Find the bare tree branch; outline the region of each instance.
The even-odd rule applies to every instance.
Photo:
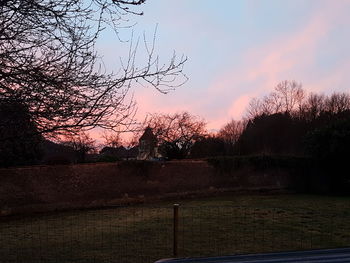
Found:
[[[120,126],[128,127],[133,121],[132,117],[135,113],[135,103],[129,94],[131,87],[137,84],[152,87],[164,93],[182,84],[187,79],[183,72],[183,66],[187,59],[183,56],[178,58],[174,53],[168,64],[159,65],[159,60],[154,51],[154,42],[148,50],[146,64],[142,66],[136,65],[137,46],[130,41],[130,50],[129,57],[124,61],[117,73],[108,73],[103,66],[103,61],[96,51],[95,44],[101,33],[107,27],[111,27],[117,32],[125,21],[128,14],[143,14],[130,8],[130,6],[141,6],[146,0],[133,1],[111,0],[92,0],[88,1],[78,0],[59,1],[45,0],[27,0],[23,1],[9,0],[0,2],[0,99],[17,99],[26,104],[39,133],[53,135],[76,133],[81,130],[87,130],[97,127],[113,130],[118,130]]]

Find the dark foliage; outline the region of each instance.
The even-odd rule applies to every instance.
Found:
[[[216,156],[222,156],[226,155],[229,151],[229,146],[230,146],[224,139],[219,137],[210,136],[208,137],[204,137],[196,141],[192,147],[190,155],[191,158],[202,158]]]
[[[307,151],[310,154],[321,169],[322,173],[330,185],[331,191],[338,193],[350,193],[350,176],[349,167],[350,145],[350,113],[348,118],[333,121],[333,123],[321,128],[315,130],[309,133],[306,137],[305,143]]]
[[[242,134],[234,146],[234,153],[246,155],[285,155],[311,157],[308,168],[308,174],[304,174],[304,178],[299,180],[298,187],[302,188],[306,191],[317,192],[350,193],[350,180],[348,163],[350,154],[350,95],[343,94],[333,94],[329,97],[313,94],[310,95],[307,101],[302,104],[298,110],[287,112],[279,112],[271,114],[263,113],[254,117],[249,121]]]
[[[27,107],[20,100],[0,99],[0,120],[1,118],[0,127],[0,166],[5,167],[9,166],[26,165],[38,163],[38,162],[41,157],[41,149],[40,144],[42,137],[37,133],[37,129],[32,120]]]
[[[253,155],[248,156],[239,156],[221,157],[207,158],[208,163],[217,168],[219,172],[226,173],[230,173],[243,168],[247,167],[256,170],[263,171],[268,169],[283,168],[288,169],[292,169],[296,167],[307,167],[310,162],[310,159],[305,157],[291,156]]]
[[[89,135],[89,134],[82,132],[79,133],[74,135],[65,136],[65,140],[62,144],[66,146],[70,147],[73,149],[78,163],[82,163],[89,162],[88,158],[87,158],[89,154],[93,154],[96,151],[95,142]]]
[[[129,149],[126,149],[126,148],[122,146],[117,147],[113,147],[105,146],[100,152],[98,157],[98,161],[101,162],[113,162],[124,159],[129,159],[136,158],[137,156],[138,151],[138,147],[133,147]]]
[[[71,164],[77,162],[77,159],[76,154],[73,148],[69,146],[57,143],[47,140],[43,140],[41,144],[41,149],[42,147],[43,154],[41,162],[44,164],[53,165]]]
[[[292,117],[289,113],[277,113],[270,115],[261,115],[248,122],[247,126],[235,146],[235,153],[244,154],[290,154],[292,155],[297,154],[302,154],[303,149],[302,141],[307,129],[308,124],[297,118]]]
[[[338,113],[328,112],[322,112],[315,118],[310,120],[297,115],[291,115],[288,113],[278,113],[270,115],[260,115],[249,121],[239,140],[236,144],[234,149],[236,154],[272,154],[295,155],[309,155],[305,148],[305,141],[306,135],[320,129],[327,127],[333,127],[333,124],[339,121],[350,119],[350,110],[346,110]],[[313,152],[318,151],[327,151],[331,149],[318,149],[314,148]]]

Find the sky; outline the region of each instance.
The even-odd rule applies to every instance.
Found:
[[[207,122],[207,130],[216,131],[232,119],[241,120],[250,99],[268,94],[282,80],[295,80],[302,83],[304,89],[308,92],[316,92],[328,94],[335,92],[350,92],[350,0],[223,0],[219,1],[207,0],[148,0],[138,9],[144,12],[144,16],[131,16],[129,23],[136,23],[132,30],[135,38],[144,34],[150,41],[157,26],[155,49],[163,62],[169,61],[174,51],[180,56],[183,54],[188,57],[184,70],[189,79],[184,85],[165,95],[152,88],[136,86],[131,89],[138,106],[137,118],[142,119],[148,113],[172,113],[180,111],[186,111],[204,118]],[[119,58],[127,55],[127,45],[119,43],[111,31],[106,30],[99,40],[98,49],[103,56],[106,67],[114,70],[120,66]],[[121,38],[130,36],[131,29],[121,29]]]

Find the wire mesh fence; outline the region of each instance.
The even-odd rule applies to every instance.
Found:
[[[132,207],[59,213],[26,217],[5,217],[0,219],[0,262],[12,263],[29,263],[78,262],[87,263],[98,262],[143,263],[153,262],[158,259],[172,257],[174,250],[174,208],[170,205],[162,207]],[[231,206],[200,206],[194,207],[180,206],[178,211],[177,246],[178,257],[211,256],[247,253],[312,249],[342,247],[350,245],[350,210],[331,208],[327,213],[321,212],[316,208],[292,208],[251,207]]]
[[[331,248],[349,246],[350,242],[350,227],[346,223],[350,219],[348,212],[335,211],[331,214],[323,215],[316,210],[310,209],[303,209],[289,210],[277,208],[229,207],[214,207],[188,208],[182,208],[180,228],[182,232],[180,236],[179,245],[179,256],[203,256],[224,255],[245,253],[268,252],[312,249]]]

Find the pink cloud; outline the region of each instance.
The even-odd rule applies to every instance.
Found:
[[[315,93],[319,92],[329,94],[335,92],[342,92],[346,91],[349,92],[350,90],[350,77],[349,73],[350,65],[350,61],[347,60],[342,64],[330,72],[326,75],[321,77],[316,80],[312,81],[310,81],[305,85],[307,86],[309,91]]]
[[[232,96],[232,101],[225,111],[228,114],[222,115],[220,119],[215,120],[215,124],[223,124],[231,118],[239,119],[244,115],[245,109],[248,106],[250,99],[267,93],[272,90],[277,83],[285,79],[294,79],[298,81],[304,81],[306,76],[305,71],[312,72],[312,63],[314,63],[318,44],[328,35],[332,28],[344,22],[339,18],[343,17],[345,5],[349,6],[349,2],[343,1],[333,2],[326,2],[323,7],[310,20],[302,29],[292,34],[286,34],[265,44],[247,52],[242,62],[242,67],[239,69],[234,68],[217,77],[215,82],[210,86],[209,93],[218,96],[227,96],[235,92],[237,93]],[[323,80],[323,84],[317,82],[319,88],[314,90],[326,89],[336,83],[341,79],[349,65],[345,65],[340,69],[336,70],[333,75]],[[249,87],[243,91],[242,87]]]
[[[142,120],[146,113],[161,112],[173,112],[187,110],[193,114],[200,115],[206,118],[208,122],[208,129],[218,129],[232,118],[239,119],[244,115],[245,109],[252,98],[261,96],[271,91],[278,82],[287,79],[293,79],[303,82],[305,90],[316,92],[321,90],[326,92],[339,86],[346,80],[350,80],[348,76],[349,63],[344,63],[333,70],[326,76],[319,76],[314,64],[319,51],[319,46],[335,27],[345,26],[349,24],[348,14],[350,2],[346,0],[328,1],[321,1],[317,2],[318,7],[307,23],[292,33],[287,32],[264,43],[257,43],[257,47],[249,50],[245,50],[241,57],[230,57],[229,50],[226,59],[237,63],[237,59],[241,59],[241,66],[228,66],[226,61],[221,74],[213,77],[210,72],[205,72],[205,63],[201,66],[202,73],[188,77],[208,80],[203,86],[197,87],[199,80],[191,80],[184,86],[167,95],[163,95],[151,88],[134,88],[135,98],[138,104],[137,119]],[[213,31],[220,30],[197,14],[187,13],[178,21],[167,21],[174,27],[190,28],[190,33],[186,31],[184,35],[193,33],[197,36],[193,42],[181,41],[180,47],[187,55],[192,56],[189,52],[201,46],[200,41],[206,38],[205,34],[209,34]],[[218,32],[220,41],[229,39],[229,32]],[[189,66],[196,67],[202,62],[192,62],[191,57],[185,69]],[[161,39],[165,35],[160,31],[168,26],[161,23],[159,32]],[[197,30],[202,24],[211,26],[206,30]],[[205,61],[205,53],[202,60]]]
[[[232,103],[230,109],[229,107],[228,114],[233,117],[232,118],[236,119],[240,119],[244,115],[246,107],[254,96],[253,94],[246,94],[239,97]]]

